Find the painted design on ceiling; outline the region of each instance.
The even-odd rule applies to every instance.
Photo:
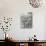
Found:
[[[37,8],[41,6],[43,2],[43,0],[29,0],[29,4],[34,8]]]

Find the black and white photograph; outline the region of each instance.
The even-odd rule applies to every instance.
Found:
[[[25,15],[21,16],[21,28],[32,28],[32,12],[29,12]]]

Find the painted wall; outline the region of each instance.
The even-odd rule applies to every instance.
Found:
[[[28,0],[0,0],[0,20],[2,16],[3,18],[4,16],[9,17],[13,17],[13,20],[12,25],[10,31],[7,32],[11,34],[9,35],[11,35],[18,40],[26,40],[30,38],[28,37],[32,37],[35,33],[36,34],[38,39],[41,40],[42,40],[46,39],[45,37],[46,37],[45,35],[46,33],[45,34],[46,30],[45,32],[46,28],[45,29],[46,25],[45,27],[46,23],[44,22],[46,22],[45,17],[46,19],[45,15],[46,17],[46,8],[45,7],[35,8],[31,7]],[[21,29],[20,26],[20,19],[21,15],[27,13],[28,12],[32,12],[33,14],[33,21],[32,19],[33,23],[32,22],[33,26],[32,29]],[[4,32],[0,31],[0,35],[2,35],[2,33]],[[0,40],[1,39],[4,37],[0,36]]]

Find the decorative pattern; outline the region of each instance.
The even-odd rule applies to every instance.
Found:
[[[3,37],[6,39],[8,35],[7,36],[7,31],[10,31],[10,29],[12,22],[12,18],[8,17],[1,17],[4,19],[0,19],[0,28],[4,33]]]
[[[5,32],[10,30],[10,27],[12,22],[12,18],[10,18],[4,17],[3,22],[1,29]],[[0,24],[1,24],[1,23],[0,22]]]
[[[30,5],[32,5],[32,7],[37,8],[41,5],[43,0],[29,0]]]

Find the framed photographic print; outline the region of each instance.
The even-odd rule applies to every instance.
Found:
[[[21,28],[32,28],[32,12],[27,12],[27,14],[26,15],[22,15],[21,18]]]

